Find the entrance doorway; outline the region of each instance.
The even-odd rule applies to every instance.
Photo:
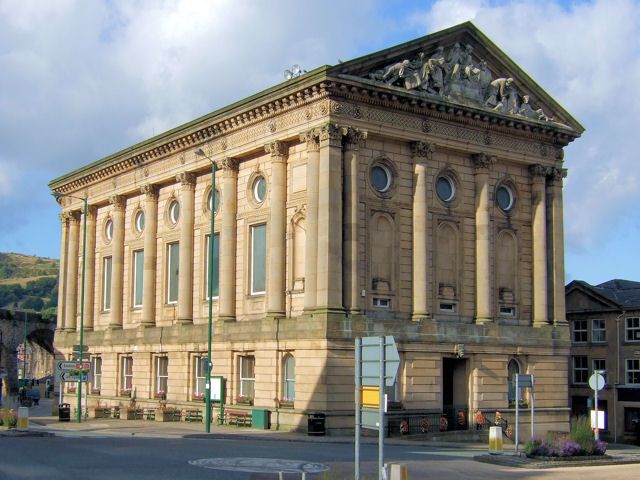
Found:
[[[443,413],[446,417],[448,422],[448,430],[467,430],[468,408],[468,383],[467,360],[458,358],[443,358],[442,383],[442,397]]]

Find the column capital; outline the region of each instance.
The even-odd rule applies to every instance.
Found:
[[[271,142],[264,145],[265,152],[270,153],[272,157],[284,157],[288,156],[288,152],[289,148],[286,142],[281,141],[277,141]]]
[[[318,128],[319,132],[319,136],[320,142],[328,142],[330,146],[337,147],[342,147],[342,139],[344,132],[342,128],[336,124],[330,122],[323,125]]]
[[[97,206],[93,205],[87,205],[87,220],[95,220],[95,219],[97,212]]]
[[[81,212],[78,210],[74,210],[72,211],[68,211],[63,213],[63,214],[70,223],[79,223],[81,218]]]
[[[233,173],[237,173],[239,169],[239,160],[235,158],[227,157],[223,157],[222,159],[216,162],[216,165],[226,173],[227,172]]]
[[[299,134],[300,141],[306,143],[308,151],[319,151],[319,133],[316,129],[312,129]]]
[[[539,179],[543,179],[548,176],[550,172],[550,168],[539,164],[529,165],[528,169],[531,176],[534,180]]]
[[[124,209],[126,201],[124,196],[120,195],[113,195],[109,197],[109,202],[113,207],[113,208],[117,210],[121,210]]]
[[[60,222],[64,225],[62,226],[66,225],[67,222],[69,218],[68,217],[69,212],[63,211],[58,214],[58,215]]]
[[[472,159],[474,166],[476,170],[488,170],[492,165],[496,163],[496,156],[490,156],[484,153],[478,153],[472,155]]]
[[[362,146],[368,135],[368,132],[359,129],[354,127],[347,126],[342,128],[342,132],[344,137],[344,143],[345,149],[350,150],[358,150],[360,146]]]
[[[140,192],[150,199],[157,199],[158,195],[158,189],[156,185],[152,184],[146,184],[141,186],[140,187]]]
[[[433,160],[433,154],[435,151],[435,144],[421,141],[410,142],[410,146],[411,156],[414,158],[422,157],[429,161]]]
[[[547,178],[549,183],[553,185],[558,184],[562,185],[562,179],[567,177],[568,170],[563,168],[557,167],[551,167],[548,169]]]
[[[176,175],[176,181],[181,184],[182,188],[193,189],[195,188],[196,178],[195,174],[191,172],[181,172]]]

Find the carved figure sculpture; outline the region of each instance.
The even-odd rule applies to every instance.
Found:
[[[444,80],[446,72],[446,68],[444,52],[444,47],[439,46],[436,51],[422,67],[422,82],[421,87],[430,93],[434,93],[442,96],[444,93]]]
[[[407,68],[410,64],[410,60],[404,60],[401,62],[396,63],[387,67],[384,72],[381,79],[387,83],[392,84],[400,78],[404,78],[407,73]]]
[[[510,92],[513,79],[509,77],[510,78],[499,78],[491,82],[488,88],[488,92],[487,97],[484,103],[485,105],[496,109],[499,103],[503,104],[503,109],[506,102],[507,96]]]

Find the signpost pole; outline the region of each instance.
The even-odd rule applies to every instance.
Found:
[[[596,372],[595,381],[596,387],[594,390],[594,401],[595,421],[594,438],[597,442],[599,439],[599,430],[598,425],[599,427],[598,410],[598,392],[599,388],[598,381],[599,380],[598,375],[599,372]]]
[[[362,380],[362,340],[359,336],[355,341],[355,384],[356,388],[355,403],[355,474],[354,476],[355,480],[360,480],[360,448],[361,426],[361,419],[362,415],[361,408]]]
[[[385,408],[384,404],[385,380],[385,337],[380,335],[379,340],[380,344],[379,379],[379,426],[378,433],[379,447],[378,470],[378,479],[383,480],[384,456],[384,414]]]
[[[534,422],[535,408],[534,377],[535,376],[531,375],[531,392],[530,390],[531,398],[531,438],[535,437],[534,436]]]
[[[519,435],[519,411],[520,395],[519,380],[519,376],[517,373],[515,376],[515,387],[516,393],[515,400],[516,404],[515,421],[516,424],[515,429],[515,454],[518,455]]]

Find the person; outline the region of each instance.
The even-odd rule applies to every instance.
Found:
[[[49,378],[46,382],[46,388],[45,392],[46,398],[50,398],[53,392],[53,384]]]
[[[40,391],[38,386],[34,385],[31,389],[29,395],[35,405],[39,405],[40,395]]]

